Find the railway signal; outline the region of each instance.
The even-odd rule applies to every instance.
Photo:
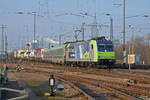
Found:
[[[55,79],[53,74],[51,74],[49,78],[49,82],[50,90],[50,94],[51,96],[55,96],[54,90],[55,84]]]

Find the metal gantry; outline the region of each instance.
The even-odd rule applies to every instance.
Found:
[[[91,38],[98,37],[99,31],[100,28],[101,30],[101,27],[108,27],[108,25],[99,24],[97,21],[97,17],[95,12],[95,15],[91,15],[87,13],[81,13],[82,15],[91,17],[95,18],[94,19],[92,24],[85,25],[91,27]]]

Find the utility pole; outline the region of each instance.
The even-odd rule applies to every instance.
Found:
[[[50,41],[49,43],[49,49],[50,47]]]
[[[33,15],[33,22],[34,20],[33,25],[33,29],[34,33],[33,31],[34,35],[34,39],[33,41],[34,47],[34,61],[35,59],[35,41],[36,29],[36,16],[40,16],[36,14],[38,13],[37,12],[33,12],[31,13],[26,13],[32,15]],[[19,12],[16,14],[26,14],[23,12]]]
[[[6,25],[2,24],[1,29],[2,27],[2,42],[1,47],[2,45],[1,49],[2,47],[1,51],[2,49],[1,53],[4,54],[5,50],[4,46],[5,44],[5,36],[4,31],[6,27]]]
[[[35,55],[35,43],[36,45],[35,41],[36,31],[36,19],[37,13],[36,12],[32,12],[33,18],[34,18],[33,21],[34,21],[33,24],[34,36],[34,43],[33,41],[34,47],[34,65],[35,63],[36,58]]]
[[[110,16],[110,40],[113,41],[113,20]]]
[[[107,13],[109,14],[105,14],[110,17],[110,40],[113,41],[113,17],[112,19],[111,14]]]
[[[132,29],[132,54],[136,53],[134,51],[134,26]]]
[[[126,60],[126,56],[125,43],[125,0],[123,0],[123,65],[125,66],[126,62],[127,58]]]
[[[84,27],[85,23],[83,21],[81,29],[82,33],[82,41],[84,41],[84,32],[85,28]]]
[[[35,41],[36,29],[36,12],[32,12],[34,17],[34,58],[35,58]],[[35,60],[35,59],[34,59],[34,60]]]
[[[3,23],[1,29],[2,27],[2,46],[1,44],[2,48],[2,54],[4,54],[4,26]]]
[[[59,35],[59,45],[61,45],[61,35]]]
[[[91,32],[92,38],[97,37],[98,37],[99,31],[98,26],[99,26],[97,22],[96,15],[95,13],[93,24],[92,22],[91,28]]]
[[[5,35],[5,50],[6,62],[7,62],[8,57],[7,46],[8,46],[7,35]]]
[[[42,37],[41,40],[41,48],[44,48],[44,41]]]

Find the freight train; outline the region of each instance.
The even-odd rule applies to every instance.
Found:
[[[43,51],[43,56],[42,60],[48,62],[61,64],[72,65],[81,65],[85,66],[92,65],[90,66],[99,65],[111,65],[115,64],[115,54],[114,49],[113,42],[109,40],[106,40],[105,37],[100,37],[98,38],[94,38],[87,41],[83,41],[71,42],[66,43],[57,47],[48,48]]]
[[[109,40],[106,40],[105,37],[97,37],[99,38],[95,38],[85,41],[67,42],[61,45],[55,47],[47,48],[40,48],[35,51],[35,55],[30,57],[31,60],[35,60],[49,63],[53,63],[65,65],[70,65],[77,66],[75,65],[82,66],[89,66],[106,65],[110,65],[108,66],[115,64],[115,54],[113,42]],[[23,59],[26,59],[26,55],[25,58]]]

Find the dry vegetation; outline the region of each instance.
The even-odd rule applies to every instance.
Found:
[[[135,54],[140,56],[141,63],[143,63],[144,60],[144,64],[150,64],[150,34],[149,34],[145,37],[136,36],[134,40],[134,52]],[[122,61],[122,45],[118,45],[115,47],[116,55],[116,59],[120,61]],[[133,40],[130,40],[126,45],[126,49],[128,55],[129,52],[129,44],[130,46],[133,42]]]

